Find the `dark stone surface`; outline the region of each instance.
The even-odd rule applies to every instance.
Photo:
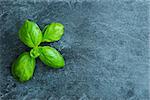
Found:
[[[148,62],[149,58],[148,50],[149,46],[148,38],[149,32],[149,25],[148,21],[149,15],[148,10],[149,4],[148,0],[91,0],[87,1],[79,0],[54,2],[49,0],[45,1],[29,0],[25,1],[13,0],[0,0],[0,72],[0,100],[149,100],[149,66]],[[31,19],[38,23],[42,30],[45,25],[55,21],[63,23],[65,26],[65,34],[59,42],[43,44],[53,46],[59,50],[64,55],[66,62],[65,68],[56,70],[48,68],[38,59],[34,76],[31,80],[23,84],[19,83],[11,76],[10,69],[12,63],[17,56],[23,52],[29,50],[18,38],[17,33],[22,24],[25,19]]]

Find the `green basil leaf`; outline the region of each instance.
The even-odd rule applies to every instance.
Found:
[[[60,23],[51,23],[51,24],[46,26],[43,31],[43,35],[44,34],[42,42],[52,42],[60,40],[64,33],[64,26]]]
[[[21,82],[24,82],[32,78],[35,68],[35,59],[31,57],[30,56],[28,52],[25,52],[21,54],[13,64],[11,68],[12,75],[18,80]]]
[[[43,46],[45,47],[39,47],[40,54],[39,58],[40,58],[42,62],[48,66],[49,66],[53,68],[60,68],[64,67],[65,63],[63,56],[55,49],[51,47],[47,46]]]
[[[34,48],[30,50],[30,55],[32,58],[36,58],[40,55],[39,50],[39,48],[37,47]]]
[[[32,47],[30,48],[35,47],[36,47],[41,43],[42,39],[42,33],[40,29],[37,24],[28,20],[26,20],[23,25],[19,31],[19,37],[22,42],[29,47]]]

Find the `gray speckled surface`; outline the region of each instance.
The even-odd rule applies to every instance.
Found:
[[[107,0],[71,1],[73,2],[65,1],[53,2],[49,0],[45,1],[27,0],[28,1],[8,0],[0,0],[0,71],[0,100],[149,100],[149,63],[148,45],[149,25],[148,21],[149,13],[149,4],[148,0]],[[10,74],[10,68],[13,61],[21,52],[30,50],[18,39],[17,33],[24,20],[28,18],[31,19],[38,23],[42,29],[47,24],[54,21],[63,23],[65,26],[65,34],[59,42],[43,44],[53,46],[59,50],[64,56],[66,60],[66,64],[65,68],[56,70],[48,68],[38,59],[34,76],[31,80],[23,84],[18,83]]]

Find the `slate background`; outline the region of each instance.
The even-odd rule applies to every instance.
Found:
[[[43,1],[37,0],[1,0],[0,3],[0,100],[149,100],[149,70],[149,42],[148,38],[149,32],[149,0],[91,0],[55,1],[48,0]],[[48,68],[38,59],[34,76],[31,80],[23,84],[18,83],[11,75],[10,70],[11,64],[18,55],[25,51],[31,50],[25,46],[18,38],[17,33],[22,24],[25,19],[31,19],[38,23],[42,30],[46,24],[53,22],[60,22],[64,24],[65,28],[65,34],[60,41],[53,43],[46,43],[41,45],[50,45],[58,49],[63,54],[66,61],[66,66],[62,69],[55,70]]]

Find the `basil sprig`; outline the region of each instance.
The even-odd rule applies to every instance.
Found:
[[[22,26],[19,31],[19,37],[22,42],[29,47],[33,49],[30,50],[30,52],[25,52],[20,55],[14,62],[11,68],[12,75],[19,81],[22,82],[29,81],[27,80],[31,79],[34,73],[35,67],[36,58],[39,57],[42,62],[48,66],[54,68],[61,68],[65,66],[65,61],[62,55],[55,49],[51,47],[47,46],[39,46],[41,42],[54,42],[60,40],[64,33],[64,26],[60,23],[52,23],[46,26],[42,32],[39,27],[36,23],[29,20],[26,20]]]

